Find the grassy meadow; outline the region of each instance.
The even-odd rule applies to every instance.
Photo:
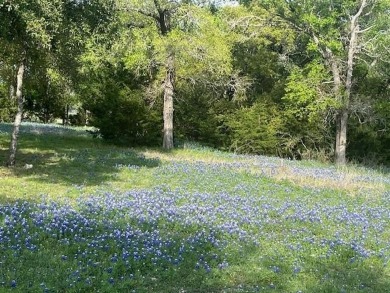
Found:
[[[251,292],[390,292],[390,174],[387,169],[375,170],[354,166],[342,168],[311,161],[293,161],[261,156],[238,155],[205,148],[195,144],[187,144],[170,152],[165,152],[158,149],[133,149],[109,145],[92,136],[83,128],[67,128],[51,125],[23,124],[21,133],[16,167],[10,170],[0,165],[0,292]],[[10,124],[0,124],[0,161],[5,163],[8,153]]]

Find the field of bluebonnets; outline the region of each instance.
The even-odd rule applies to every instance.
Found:
[[[390,176],[387,169],[373,170],[355,166],[339,169],[333,166],[309,161],[300,162],[260,156],[236,155],[188,144],[171,152],[147,149],[130,149],[108,145],[93,137],[84,129],[67,128],[51,125],[23,124],[17,166],[10,170],[0,166],[0,292],[292,292],[390,292]],[[0,124],[0,161],[6,161],[10,125]]]

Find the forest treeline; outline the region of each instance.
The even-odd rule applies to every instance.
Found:
[[[66,124],[95,126],[104,139],[129,146],[161,146],[169,150],[186,141],[194,141],[222,149],[243,153],[274,155],[291,158],[329,160],[342,165],[349,161],[377,164],[390,164],[390,43],[390,0],[249,0],[236,2],[226,1],[155,0],[0,0],[0,121],[15,123],[11,136],[8,166],[14,166],[20,122],[24,120],[48,123],[61,119]]]

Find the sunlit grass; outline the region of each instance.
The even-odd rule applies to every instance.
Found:
[[[381,171],[364,168],[351,165],[346,167],[338,167],[312,161],[293,161],[280,158],[273,158],[257,156],[243,156],[222,152],[207,148],[184,148],[167,153],[156,150],[143,150],[142,153],[148,158],[153,158],[168,162],[192,162],[215,163],[235,163],[237,171],[246,172],[263,175],[278,181],[287,181],[293,184],[301,187],[324,188],[346,192],[352,196],[368,194],[373,195],[379,195],[390,189],[390,181],[387,170]]]
[[[156,149],[137,149],[114,147],[92,137],[83,129],[70,129],[32,124],[22,129],[16,168],[10,169],[0,166],[0,292],[11,290],[21,292],[269,292],[390,292],[390,178],[388,173],[352,166],[341,168],[315,162],[299,162],[260,156],[246,156],[222,152],[192,144],[167,152]],[[0,161],[6,161],[9,136],[9,125],[0,126]]]

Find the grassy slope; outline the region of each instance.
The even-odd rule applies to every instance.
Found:
[[[155,267],[151,266],[150,261],[131,263],[130,270],[136,276],[129,280],[117,281],[129,272],[117,265],[113,281],[109,271],[85,268],[79,261],[60,263],[52,254],[57,250],[68,257],[77,254],[74,250],[88,249],[76,244],[64,247],[45,234],[38,240],[43,243],[41,249],[32,254],[24,253],[14,263],[11,257],[3,257],[0,272],[0,290],[10,288],[12,280],[17,280],[20,291],[29,290],[26,284],[38,274],[41,284],[55,290],[101,290],[106,292],[133,289],[137,292],[231,292],[299,292],[386,292],[390,292],[388,230],[390,178],[388,174],[355,167],[340,169],[312,162],[294,162],[258,156],[240,156],[192,146],[167,153],[158,150],[128,149],[107,145],[76,130],[59,131],[32,126],[21,134],[17,166],[12,171],[0,166],[0,203],[7,205],[23,200],[37,203],[54,201],[78,207],[80,199],[100,198],[107,192],[127,204],[124,214],[108,208],[107,214],[119,228],[127,222],[142,226],[143,232],[156,229],[165,235],[172,235],[179,242],[193,236],[207,224],[218,233],[221,241],[227,242],[220,250],[205,243],[187,254],[182,264],[177,267],[165,264]],[[150,204],[148,200],[161,192],[162,209],[174,206],[194,214],[188,219],[183,215],[173,219],[187,219],[190,224],[171,222],[162,217],[145,225],[135,216],[123,221],[116,213],[126,218],[134,210],[127,210],[129,205],[127,191],[134,192],[145,207]],[[73,275],[79,266],[90,275],[78,277],[83,280],[93,276],[102,280],[91,285],[69,285],[70,277],[58,282],[62,275]],[[214,253],[230,264],[222,270],[210,259],[201,270],[193,265],[202,261],[203,253],[205,258]],[[7,153],[8,135],[0,130],[0,161],[5,161]],[[107,259],[116,251],[98,252],[100,266],[111,267]],[[0,248],[10,255],[9,246],[0,242]],[[164,206],[164,200],[169,197],[175,201]],[[236,223],[239,232],[228,232]],[[151,192],[147,200],[143,196],[144,190]],[[152,210],[158,203],[158,198],[149,206]],[[24,169],[25,164],[32,164],[34,168]],[[101,233],[105,228],[101,226],[96,233]],[[55,268],[48,273],[48,264]],[[201,222],[191,222],[199,216]],[[35,283],[30,290],[38,290]]]

